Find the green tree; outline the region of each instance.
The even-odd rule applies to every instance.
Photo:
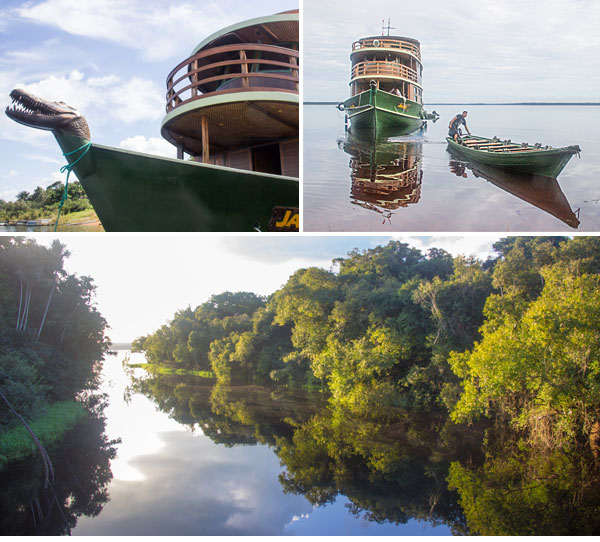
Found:
[[[499,416],[528,431],[532,438],[546,442],[548,446],[571,447],[579,436],[589,437],[600,416],[598,406],[600,402],[600,308],[600,276],[587,274],[574,275],[567,270],[564,264],[560,263],[542,270],[545,286],[539,297],[528,305],[520,321],[507,320],[486,333],[472,351],[450,356],[450,364],[461,380],[464,391],[452,414],[453,419],[459,421],[471,419],[480,415]]]

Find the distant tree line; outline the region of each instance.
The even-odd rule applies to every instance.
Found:
[[[39,218],[52,218],[57,214],[59,205],[64,193],[65,186],[63,182],[57,181],[46,188],[38,187],[31,193],[23,191],[18,194],[15,201],[7,202],[0,199],[0,221],[5,222],[11,220],[31,220]],[[91,208],[91,204],[80,183],[76,181],[69,183],[67,190],[68,197],[63,205],[62,214],[67,214]]]
[[[483,419],[501,421],[543,447],[567,449],[583,441],[598,453],[600,440],[600,244],[598,237],[529,237],[504,239],[494,244],[495,255],[484,262],[432,248],[426,254],[399,241],[365,251],[354,250],[345,258],[334,260],[332,271],[312,267],[295,272],[283,287],[266,298],[246,292],[217,294],[195,309],[180,310],[171,321],[155,332],[134,342],[134,349],[145,351],[149,362],[161,366],[213,371],[219,383],[268,382],[326,390],[337,404],[355,408],[370,404],[447,411],[456,423]]]

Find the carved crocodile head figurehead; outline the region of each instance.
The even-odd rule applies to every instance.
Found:
[[[53,102],[42,99],[24,90],[15,89],[9,94],[14,105],[6,108],[6,115],[18,123],[35,128],[54,131],[55,135],[69,134],[90,141],[90,132],[87,122],[81,113],[63,102]]]

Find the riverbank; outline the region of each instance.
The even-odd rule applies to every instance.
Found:
[[[84,210],[61,215],[56,232],[68,231],[95,232],[103,232],[105,231],[94,210],[91,208]],[[56,214],[49,217],[43,217],[49,219],[49,224],[44,226],[23,224],[17,225],[16,224],[0,226],[0,232],[53,232],[56,219]],[[29,219],[25,218],[18,219],[21,222],[25,222]],[[39,220],[38,216],[35,220]]]
[[[67,215],[61,216],[58,224],[57,231],[101,231],[105,231],[96,213],[93,209],[86,209],[88,210],[71,213]],[[52,221],[55,222],[55,216]]]
[[[199,376],[204,378],[215,379],[215,374],[211,371],[201,371],[185,369],[177,369],[170,367],[166,367],[149,363],[137,363],[128,365],[129,368],[140,368],[145,370],[151,374],[173,375],[192,376]]]
[[[28,425],[45,448],[60,441],[66,433],[86,418],[87,412],[81,404],[74,401],[62,401],[49,405],[46,413],[32,420]],[[7,430],[0,435],[0,472],[12,462],[21,460],[38,452],[38,450],[30,435],[22,424]]]

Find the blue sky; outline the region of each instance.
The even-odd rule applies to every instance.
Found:
[[[411,37],[420,41],[424,68],[423,77],[425,103],[441,103],[551,101],[600,101],[600,63],[597,58],[600,47],[600,2],[596,0],[524,0],[505,2],[494,0],[422,0],[410,3],[387,0],[329,0],[325,2],[305,0],[303,7],[304,23],[304,100],[344,101],[349,95],[350,50],[352,42],[362,37],[381,34],[382,20],[391,20],[392,34]]]
[[[298,8],[298,0],[255,0],[248,2],[233,0],[38,0],[29,1],[2,0],[0,4],[0,105],[3,111],[10,102],[8,94],[15,87],[24,88],[44,98],[68,103],[82,111],[89,123],[93,141],[106,145],[175,157],[174,147],[161,138],[159,125],[164,114],[167,74],[180,62],[187,58],[200,41],[217,30],[243,20]],[[32,191],[37,186],[46,186],[65,177],[57,171],[65,162],[51,133],[17,125],[2,113],[0,119],[0,199],[13,200],[21,190]]]

